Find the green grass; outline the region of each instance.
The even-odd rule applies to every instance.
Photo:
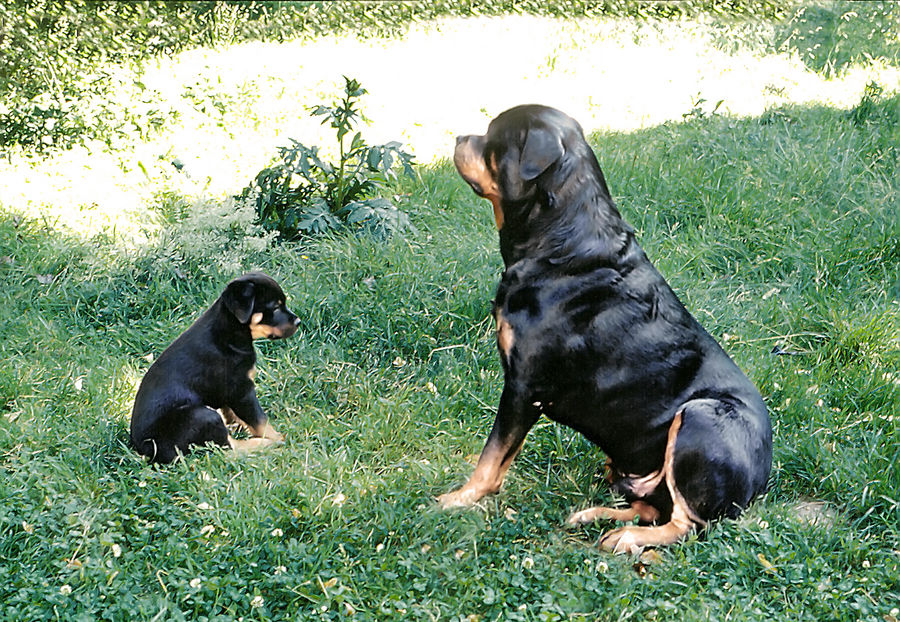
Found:
[[[284,245],[269,245],[239,209],[198,217],[177,194],[158,194],[146,216],[149,242],[135,245],[111,229],[87,238],[54,223],[0,211],[0,595],[0,618],[11,620],[413,619],[430,620],[885,620],[900,618],[900,316],[900,98],[884,96],[850,111],[820,106],[786,106],[746,119],[710,115],[633,132],[606,132],[591,137],[619,207],[638,230],[641,244],[691,310],[758,384],[769,405],[775,429],[775,461],[770,492],[738,520],[715,524],[706,535],[659,551],[659,559],[607,556],[594,546],[607,525],[568,530],[562,524],[570,511],[610,499],[598,473],[604,456],[575,433],[544,421],[534,428],[502,491],[472,511],[441,512],[434,497],[464,482],[489,430],[502,381],[488,312],[501,265],[489,205],[472,194],[446,161],[420,168],[421,178],[396,189],[416,231],[385,241],[349,234]],[[168,467],[148,466],[127,447],[127,419],[138,381],[150,362],[215,297],[236,271],[262,267],[280,280],[303,324],[290,341],[259,344],[258,394],[287,443],[278,449],[248,457],[206,450]],[[798,502],[824,501],[830,521],[812,525],[795,517]]]

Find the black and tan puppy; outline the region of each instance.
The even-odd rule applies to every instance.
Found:
[[[137,392],[131,419],[131,442],[137,451],[155,462],[167,463],[188,452],[192,446],[210,444],[246,451],[267,446],[284,439],[271,426],[256,397],[254,383],[256,355],[252,340],[260,338],[278,339],[294,335],[300,320],[287,309],[285,295],[277,282],[267,275],[258,272],[246,274],[230,282],[215,303],[164,351],[146,373]],[[225,424],[238,423],[250,431],[252,438],[244,440],[233,439]]]
[[[530,104],[506,111],[491,122],[486,135],[459,137],[455,152],[455,165],[476,193],[492,202],[505,267],[493,305],[505,381],[494,425],[471,478],[462,487],[438,498],[443,507],[466,506],[498,490],[527,433],[542,414],[582,433],[608,455],[608,480],[630,504],[630,509],[591,508],[571,515],[569,524],[582,524],[596,519],[639,520],[643,526],[628,526],[606,533],[600,546],[619,552],[642,546],[670,544],[715,518],[736,516],[766,486],[771,464],[771,425],[760,393],[711,336],[692,317],[637,244],[632,227],[623,220],[614,205],[598,163],[577,122],[555,109]]]

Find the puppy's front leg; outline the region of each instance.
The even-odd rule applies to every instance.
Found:
[[[231,406],[234,413],[245,425],[254,437],[264,438],[277,442],[282,442],[284,439],[282,435],[276,431],[268,422],[268,418],[262,409],[255,394],[255,390],[251,388],[241,399]]]
[[[499,491],[503,480],[513,461],[521,450],[525,437],[540,415],[539,411],[532,407],[525,407],[521,399],[505,386],[493,427],[473,473],[469,480],[459,489],[439,496],[438,501],[443,508],[471,506],[484,496]]]

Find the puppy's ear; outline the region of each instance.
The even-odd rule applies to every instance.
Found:
[[[245,324],[249,321],[252,313],[254,301],[254,283],[251,281],[238,279],[229,283],[222,295],[223,301],[226,307],[237,319],[240,323]]]
[[[563,144],[557,134],[542,127],[529,130],[520,158],[519,172],[522,179],[529,181],[534,179],[546,170],[564,154]]]

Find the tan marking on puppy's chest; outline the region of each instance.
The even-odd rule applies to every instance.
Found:
[[[510,357],[512,349],[515,343],[515,336],[512,325],[506,319],[501,312],[497,311],[495,316],[496,320],[496,327],[498,347],[503,356],[507,359]]]

